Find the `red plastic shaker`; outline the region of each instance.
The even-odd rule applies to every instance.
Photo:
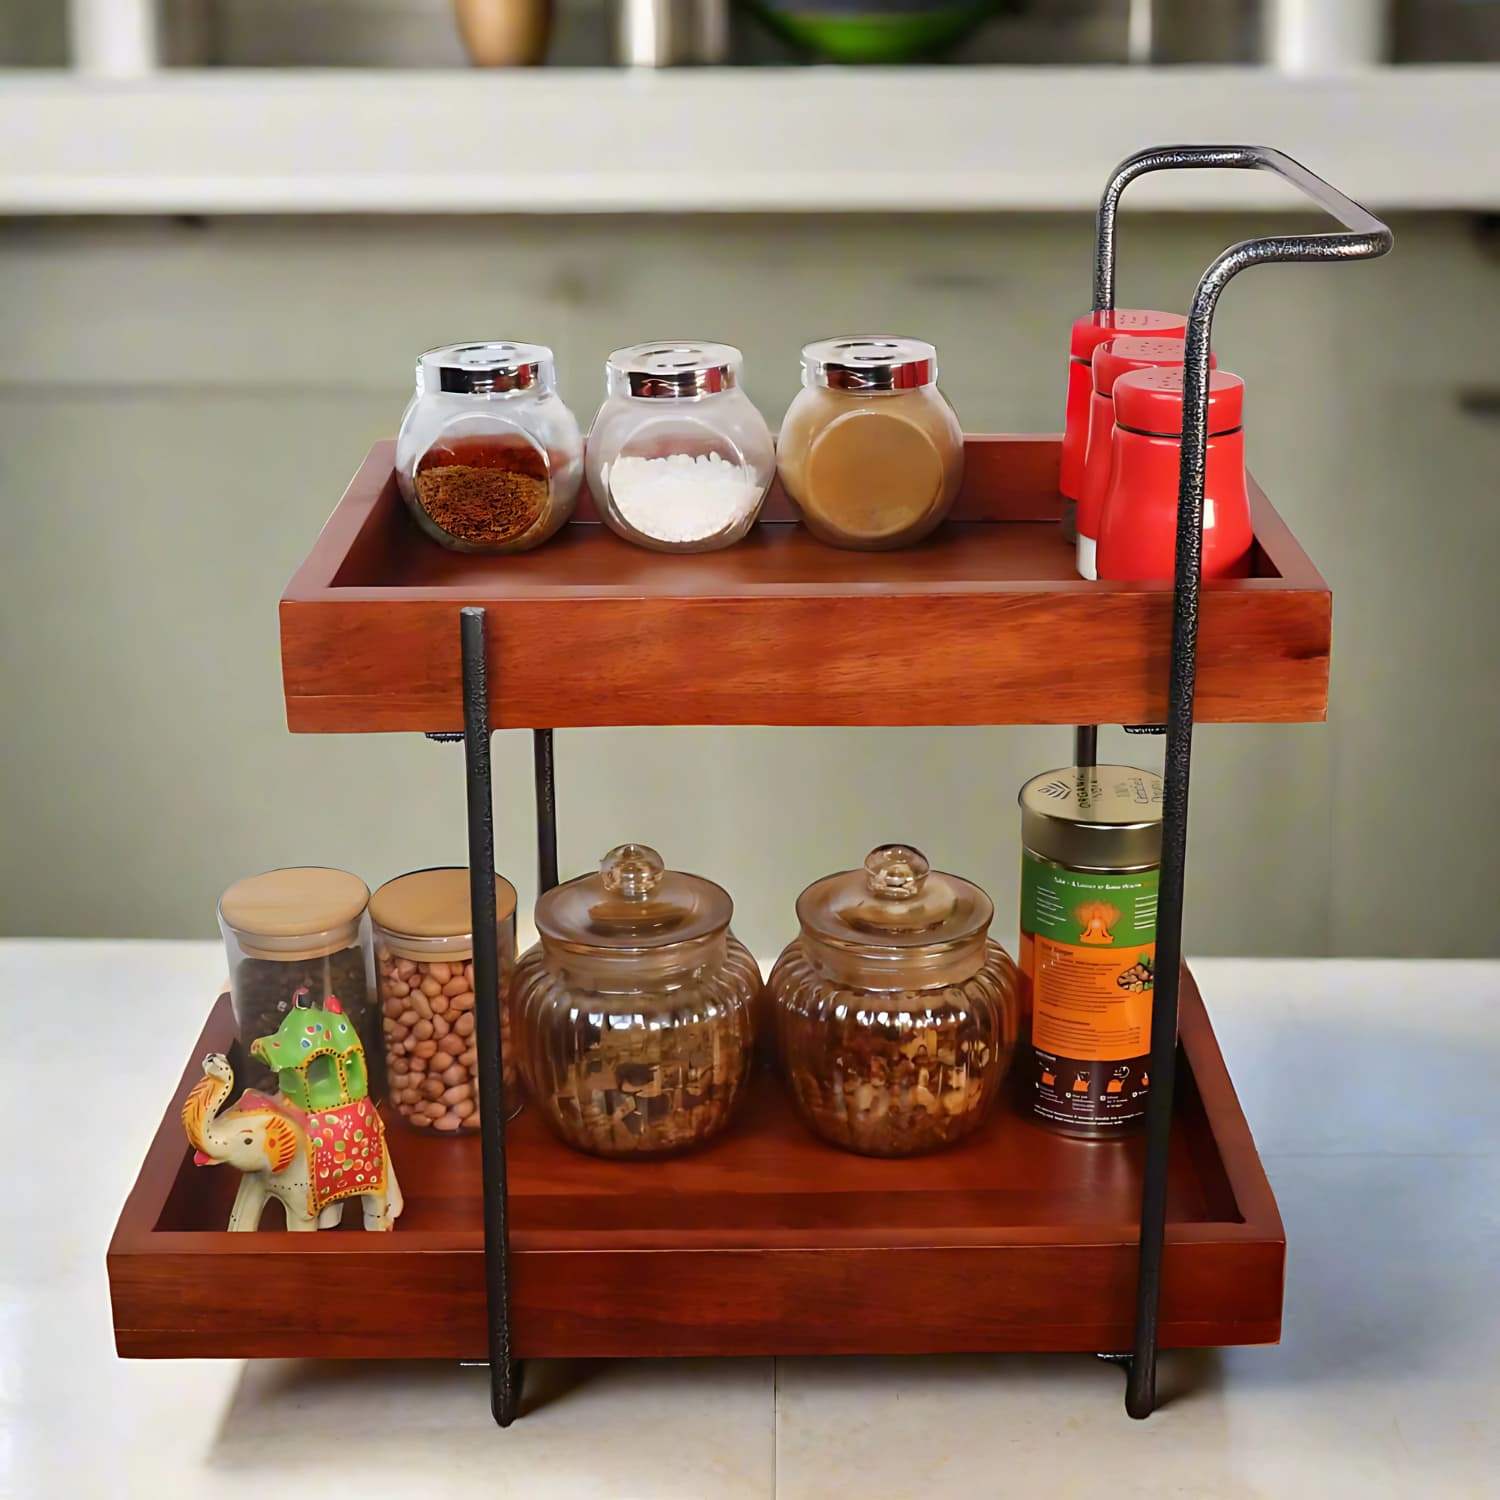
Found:
[[[1092,395],[1090,401],[1084,475],[1077,508],[1077,567],[1082,578],[1096,579],[1096,554],[1099,519],[1110,474],[1114,414],[1113,387],[1118,377],[1134,369],[1179,367],[1183,364],[1185,344],[1181,338],[1118,336],[1096,346],[1092,361]],[[1216,359],[1210,354],[1210,368],[1216,368]]]
[[[1100,523],[1097,557],[1099,578],[1131,581],[1170,580],[1174,573],[1183,405],[1183,371],[1180,367],[1141,369],[1121,375],[1114,384],[1115,419],[1111,471]],[[1203,528],[1202,576],[1206,579],[1247,576],[1253,537],[1246,481],[1242,426],[1244,381],[1229,372],[1210,373],[1208,432]]]
[[[1092,386],[1091,360],[1095,347],[1118,334],[1183,339],[1187,320],[1179,314],[1143,309],[1114,309],[1092,313],[1079,318],[1072,324],[1065,416],[1065,423],[1058,487],[1065,501],[1064,527],[1071,540],[1073,511],[1081,493]]]

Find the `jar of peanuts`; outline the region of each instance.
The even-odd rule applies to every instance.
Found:
[[[370,903],[388,1079],[388,1102],[415,1128],[453,1134],[476,1131],[480,1115],[469,871],[464,866],[417,871],[389,881],[377,890]],[[502,1076],[508,1118],[520,1108],[507,995],[516,957],[515,921],[516,893],[508,880],[495,876],[499,975]]]

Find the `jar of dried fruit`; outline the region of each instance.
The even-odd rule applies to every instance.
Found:
[[[422,529],[447,548],[470,552],[516,552],[536,547],[550,538],[572,515],[582,477],[582,437],[575,417],[557,394],[553,351],[542,345],[491,342],[448,346],[425,352],[417,361],[415,393],[404,414],[397,442],[396,474],[403,497]]]
[[[378,889],[370,902],[390,1099],[404,1119],[415,1128],[451,1134],[477,1130],[480,1120],[471,902],[467,867],[425,869],[391,880]],[[520,1109],[508,995],[516,956],[514,888],[498,874],[495,878],[502,1072],[508,1117]]]
[[[666,870],[656,850],[630,843],[608,852],[597,873],[562,884],[539,898],[535,915],[541,941],[520,959],[513,991],[521,1073],[533,1099],[564,1142],[602,1157],[661,1155],[699,1145],[726,1128],[749,1071],[753,1044],[753,1012],[761,992],[761,977],[752,955],[728,931],[733,905],[723,888],[699,876]]]
[[[257,1038],[272,1036],[303,994],[314,1005],[335,997],[356,1027],[364,1047],[372,1097],[382,1097],[381,1056],[375,1006],[367,885],[355,874],[327,867],[292,867],[247,877],[230,886],[219,899],[218,916],[229,966],[230,993],[238,1033],[230,1054],[238,1085],[273,1094],[280,1088],[277,1074],[249,1052]]]
[[[777,1023],[781,1066],[800,1113],[815,1133],[840,1146],[874,1156],[903,1156],[949,1145],[980,1125],[997,1096],[1016,1044],[1019,1018],[1016,967],[1001,946],[987,938],[994,906],[979,886],[933,870],[919,850],[892,844],[872,850],[862,869],[829,876],[806,888],[796,903],[802,933],[781,954],[769,982]]]

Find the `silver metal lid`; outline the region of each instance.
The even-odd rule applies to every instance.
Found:
[[[897,336],[867,335],[823,340],[808,344],[802,349],[803,384],[850,391],[900,391],[934,384],[938,373],[935,347],[925,341]]]
[[[553,351],[547,346],[507,341],[488,341],[444,346],[422,353],[417,362],[417,384],[422,391],[483,395],[512,393],[540,387],[550,389],[555,383]]]
[[[1021,789],[1018,798],[1022,816],[1022,842],[1025,848],[1042,857],[1075,868],[1098,870],[1126,870],[1156,867],[1161,859],[1163,781],[1156,773],[1124,765],[1098,765],[1090,768],[1066,767],[1033,777]]]
[[[642,398],[691,399],[737,387],[743,359],[740,349],[722,343],[687,341],[663,341],[630,346],[612,352],[606,362],[606,388],[610,395],[622,393]]]

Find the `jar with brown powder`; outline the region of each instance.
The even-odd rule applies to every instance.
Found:
[[[402,495],[421,528],[442,545],[458,551],[503,553],[528,550],[548,540],[571,517],[582,478],[582,437],[574,415],[557,394],[553,352],[545,346],[502,341],[447,346],[426,352],[417,361],[415,393],[405,412],[397,442],[396,473]]]
[[[807,345],[802,351],[803,387],[786,412],[777,449],[781,483],[815,536],[835,546],[871,550],[896,548],[919,541],[943,521],[957,496],[963,472],[963,435],[957,417],[937,386],[937,353],[931,344],[908,338],[865,336],[826,340]]]

